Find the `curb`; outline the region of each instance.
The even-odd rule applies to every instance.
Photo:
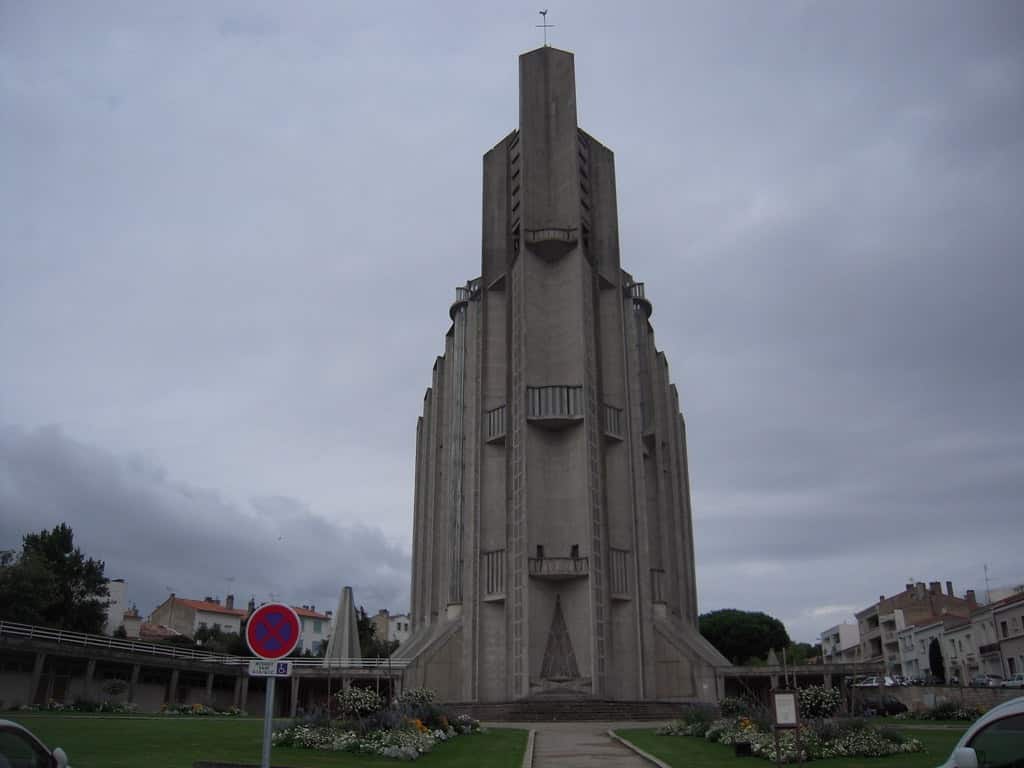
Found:
[[[522,762],[522,768],[532,768],[533,764],[536,729],[530,729],[528,733],[528,739]]]
[[[630,742],[617,735],[614,731],[609,729],[606,733],[610,738],[619,743],[653,765],[659,768],[672,768],[667,764],[656,757],[644,751]]]

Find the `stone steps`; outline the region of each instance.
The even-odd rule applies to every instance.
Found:
[[[446,708],[455,713],[467,713],[479,720],[503,722],[554,722],[558,721],[573,722],[596,721],[602,722],[667,720],[680,717],[687,705],[679,702],[637,701],[621,701],[590,699],[568,700],[526,699],[521,701],[484,703],[456,702],[447,704]]]

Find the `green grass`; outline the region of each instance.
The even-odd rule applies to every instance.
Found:
[[[767,768],[775,764],[760,758],[745,757],[739,758],[735,756],[733,747],[707,741],[697,737],[673,736],[659,736],[651,729],[623,729],[615,732],[645,751],[661,759],[674,768]],[[929,731],[900,728],[899,730],[920,740],[925,747],[925,752],[899,755],[882,758],[838,758],[827,760],[813,761],[813,765],[822,768],[930,768],[944,762],[966,727],[963,723],[964,729],[944,731],[933,730]]]
[[[28,728],[51,748],[59,746],[65,749],[74,768],[135,768],[144,764],[149,768],[190,768],[195,760],[219,760],[259,765],[262,739],[262,721],[258,719],[172,717],[147,719],[115,716],[91,718],[47,715],[7,715]],[[526,743],[527,730],[500,728],[478,735],[462,736],[438,746],[415,762],[418,766],[519,768]],[[402,765],[400,761],[370,756],[279,747],[272,750],[271,765],[303,768]]]

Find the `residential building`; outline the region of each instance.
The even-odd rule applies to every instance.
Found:
[[[1015,674],[1024,672],[1024,595],[1014,595],[992,605],[992,619],[998,638],[1000,652],[1003,662],[1003,676],[1008,677]]]
[[[126,599],[126,585],[124,579],[106,580],[108,591],[106,611],[106,619],[104,624],[103,633],[112,636],[118,628],[123,625],[123,618],[128,606]]]
[[[480,273],[456,289],[442,356],[436,358],[417,427],[411,596],[412,635],[395,653],[408,661],[406,684],[432,687],[444,701],[511,701],[537,696],[623,700],[717,701],[718,670],[730,663],[699,633],[686,427],[666,356],[656,347],[651,302],[644,285],[621,267],[613,151],[578,126],[574,54],[545,46],[519,56],[519,125],[484,155]]]
[[[198,630],[203,628],[218,629],[226,633],[240,633],[243,621],[248,614],[249,610],[234,608],[234,595],[228,595],[223,605],[218,600],[208,596],[201,600],[179,598],[172,592],[167,600],[155,609],[149,618],[149,623],[163,625],[186,637],[193,638]]]
[[[314,605],[293,607],[300,621],[301,627],[300,642],[299,646],[302,652],[318,656],[325,649],[332,630],[332,616],[330,612],[322,613],[316,611]]]
[[[887,598],[882,594],[877,602],[856,614],[861,646],[861,659],[866,662],[884,663],[888,674],[904,674],[900,632],[909,626],[928,625],[947,618],[969,619],[977,604],[973,590],[968,590],[964,598],[955,597],[951,581],[946,581],[946,594],[943,593],[940,582],[935,581],[926,586],[923,582],[907,583],[904,591]]]
[[[397,641],[399,645],[407,640],[411,633],[411,617],[407,614],[391,615],[387,609],[381,609],[370,619],[375,629],[375,637],[379,640],[385,640],[391,642]]]
[[[823,659],[825,663],[853,662],[859,660],[860,654],[860,637],[857,623],[843,622],[824,631],[820,635]]]

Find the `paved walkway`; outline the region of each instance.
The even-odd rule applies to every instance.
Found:
[[[533,767],[538,768],[583,768],[594,766],[612,768],[652,768],[651,764],[608,736],[606,731],[622,727],[645,727],[648,723],[626,723],[566,722],[562,723],[532,723],[523,725],[536,730]],[[653,728],[658,723],[650,723]]]

